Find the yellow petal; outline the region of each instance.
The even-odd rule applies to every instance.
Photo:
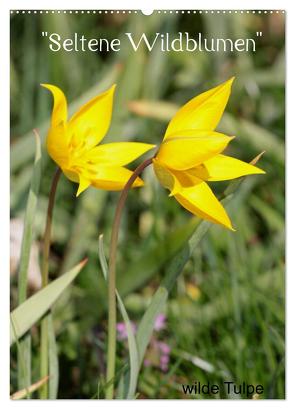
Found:
[[[64,94],[61,89],[60,89],[56,86],[49,84],[39,84],[43,87],[49,90],[52,94],[54,99],[54,103],[52,112],[51,121],[51,126],[54,127],[58,125],[62,122],[66,122],[67,120],[67,102]]]
[[[170,168],[178,170],[185,170],[196,166],[223,151],[232,138],[223,134],[211,131],[199,131],[189,130],[187,131],[183,131],[174,137],[166,140],[161,144],[159,151],[156,156],[164,164]]]
[[[97,166],[97,171],[94,173],[91,172],[91,183],[94,187],[103,189],[108,190],[122,190],[129,179],[133,173],[133,172],[123,167],[103,166]],[[144,185],[143,181],[138,177],[134,182],[132,187],[139,187]]]
[[[215,129],[219,122],[223,113],[231,92],[231,87],[234,77],[220,85],[197,96],[184,105],[171,120],[166,131],[164,139],[169,138],[171,134],[186,129],[194,129],[198,130],[207,129],[211,131]]]
[[[91,185],[91,181],[83,176],[85,175],[83,174],[79,174],[79,186],[77,191],[76,196],[78,196],[84,191]]]
[[[183,171],[173,170],[166,167],[156,158],[153,161],[154,170],[156,175],[163,187],[164,187],[170,190],[169,198],[175,195],[181,191],[185,188],[194,186],[200,183],[200,178],[196,174],[196,172],[190,172],[193,170],[191,169]]]
[[[204,162],[203,164],[208,174],[207,181],[213,181],[228,180],[251,174],[264,174],[265,172],[257,167],[242,161],[235,158],[223,155],[218,155]]]
[[[201,178],[194,172],[193,171],[195,168],[191,169],[190,169],[183,171],[179,171],[173,170],[173,174],[176,179],[177,179],[179,187],[180,185],[181,187],[182,188],[180,189],[194,186],[199,183]],[[170,196],[174,195],[177,191],[176,187],[174,187],[174,189]]]
[[[79,179],[79,174],[75,171],[71,169],[63,169],[62,168],[63,172],[67,178],[73,182],[78,183],[79,183],[80,177]]]
[[[67,123],[61,122],[57,125],[51,126],[48,132],[46,143],[47,150],[51,158],[62,168],[68,166],[69,157],[69,153],[68,146],[69,140],[67,130]]]
[[[82,146],[88,149],[95,146],[103,139],[109,128],[112,114],[113,100],[115,85],[113,85],[110,89],[92,99],[80,108],[69,121],[69,129],[72,135],[72,143],[74,147],[78,146]]]
[[[42,84],[40,85],[47,89],[52,93],[54,101],[51,118],[51,125],[47,135],[46,146],[49,154],[54,161],[61,167],[67,166],[68,160],[68,156],[69,136],[67,130],[67,102],[65,96],[61,90],[57,87],[53,85],[47,84]]]
[[[175,193],[179,191],[182,187],[178,181],[178,180],[171,170],[170,170],[163,165],[157,158],[153,158],[153,165],[155,173],[160,182],[163,187],[170,190],[171,192],[170,196],[174,195]]]
[[[142,155],[156,146],[151,144],[132,142],[119,142],[117,143],[112,143],[100,145],[90,150],[85,156],[88,160],[102,164],[112,165],[119,166],[123,166],[133,161]]]
[[[198,184],[192,187],[182,189],[181,192],[177,193],[174,197],[182,206],[195,215],[206,220],[219,224],[231,230],[234,230],[232,226],[231,222],[224,208],[215,196],[209,187],[206,183],[200,180]]]

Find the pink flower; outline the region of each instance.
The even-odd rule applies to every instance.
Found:
[[[116,327],[117,329],[117,339],[121,341],[122,341],[128,338],[127,330],[126,325],[124,322],[118,322]],[[133,322],[131,322],[132,330],[135,335],[136,329],[136,324]]]
[[[160,359],[161,364],[168,364],[170,359],[168,355],[162,355]]]
[[[169,355],[162,355],[160,358],[160,369],[164,372],[168,371],[168,366],[170,359]]]
[[[169,355],[171,350],[170,346],[166,343],[162,342],[158,342],[158,346],[161,352],[165,355]]]
[[[166,318],[165,314],[158,314],[155,320],[154,327],[155,331],[159,331],[165,328],[166,326]]]

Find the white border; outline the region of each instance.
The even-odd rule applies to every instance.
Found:
[[[255,1],[251,0],[247,1],[239,1],[239,3],[233,0],[227,0],[222,5],[220,1],[206,0],[199,0],[197,4],[192,0],[183,0],[178,2],[169,0],[150,0],[148,3],[148,9],[161,10],[183,10],[187,9],[194,10],[209,10],[213,9],[220,10],[235,10],[239,9],[252,10],[278,10],[288,8],[289,2],[287,1],[275,1],[271,0]],[[71,2],[64,0],[43,0],[41,5],[39,1],[28,0],[25,2],[21,0],[11,0],[7,6],[7,9],[37,9],[50,10],[54,9],[61,10],[65,9],[82,10],[98,10],[96,9],[102,10],[133,9],[135,10],[146,9],[146,2],[141,0],[125,0],[124,2],[117,0],[102,1],[98,2],[94,0],[84,0],[82,3],[78,0],[72,0]]]
[[[38,1],[10,0],[9,4],[1,5],[0,21],[1,33],[1,69],[0,82],[1,132],[1,199],[0,203],[1,225],[1,271],[0,278],[1,282],[0,309],[2,313],[1,317],[6,316],[6,321],[1,322],[1,339],[0,358],[1,366],[0,397],[1,407],[14,406],[38,407],[42,406],[58,408],[64,408],[66,404],[79,408],[81,404],[86,407],[105,407],[111,405],[118,405],[127,407],[139,404],[146,407],[150,405],[162,406],[166,404],[173,407],[184,404],[192,407],[201,406],[209,407],[213,406],[226,407],[230,405],[247,405],[253,404],[262,407],[272,408],[294,406],[295,402],[293,390],[295,383],[294,373],[295,353],[295,344],[294,329],[292,325],[292,312],[295,308],[294,301],[295,264],[294,259],[294,250],[291,252],[290,236],[294,222],[295,197],[294,190],[294,158],[292,157],[295,152],[295,130],[291,115],[294,115],[294,94],[290,89],[294,90],[294,47],[293,43],[295,36],[294,5],[289,1],[238,1],[228,0],[223,2],[210,0],[201,0],[197,2],[193,0],[182,0],[178,2],[174,0],[149,0],[148,5],[149,9],[164,10],[180,9],[229,10],[241,9],[248,10],[287,10],[287,31],[286,38],[288,63],[287,74],[288,83],[287,104],[287,127],[288,141],[287,146],[288,176],[287,181],[288,199],[287,203],[288,227],[287,252],[288,260],[287,279],[286,283],[288,316],[287,327],[288,342],[287,387],[288,401],[280,401],[260,400],[254,401],[228,401],[217,400],[167,401],[106,401],[88,400],[83,402],[79,400],[39,401],[24,401],[14,402],[10,401],[8,396],[9,386],[9,343],[8,339],[9,327],[9,320],[8,316],[9,308],[9,248],[8,244],[9,230],[9,145],[8,137],[9,133],[9,9],[30,10],[46,9],[67,10],[95,10],[99,9],[116,10],[145,9],[147,1],[134,0],[118,1],[110,0],[106,1],[82,0],[50,0]]]
[[[170,10],[165,10],[161,9],[157,10],[143,10],[123,9],[119,10],[111,9],[105,10],[103,9],[99,10],[79,9],[81,10],[73,9],[48,10],[46,9],[14,9],[10,10],[10,14],[18,15],[27,14],[33,14],[31,15],[41,14],[45,15],[52,14],[83,14],[87,15],[94,14],[119,14],[121,13],[129,15],[132,14],[140,14],[141,12],[144,14],[151,15],[153,12],[157,14],[166,14],[166,15],[175,13],[180,15],[187,14],[200,14],[204,15],[209,14],[254,14],[258,15],[273,14],[285,14],[285,10],[241,10],[225,10],[227,9],[217,10],[208,9],[206,10],[192,10],[188,9]]]

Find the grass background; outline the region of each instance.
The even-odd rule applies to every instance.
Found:
[[[218,129],[237,136],[226,152],[248,162],[261,151],[267,150],[259,165],[268,172],[265,176],[249,177],[240,187],[228,209],[237,233],[228,232],[218,226],[213,226],[185,268],[170,296],[166,307],[167,327],[156,336],[169,344],[172,350],[168,373],[164,373],[156,365],[142,369],[138,390],[140,398],[188,398],[182,394],[181,384],[197,381],[221,384],[224,380],[264,385],[264,398],[284,398],[284,315],[284,131],[285,95],[284,14],[260,14],[157,14],[147,17],[140,14],[39,14],[11,15],[11,218],[23,217],[31,175],[34,153],[33,128],[38,127],[44,142],[51,110],[51,97],[38,83],[48,82],[63,88],[72,111],[87,100],[115,82],[117,86],[112,126],[104,142],[131,140],[160,143],[174,106],[181,105],[197,94],[234,75],[236,79],[226,113]],[[109,244],[110,230],[118,193],[108,193],[91,188],[75,199],[76,185],[62,177],[58,189],[54,218],[50,276],[54,279],[87,255],[89,262],[72,287],[54,307],[54,324],[57,336],[60,368],[59,398],[89,398],[96,393],[98,376],[104,371],[106,318],[106,288],[98,262],[98,235],[104,232],[106,252]],[[166,261],[177,251],[177,246],[192,216],[169,197],[148,168],[143,175],[147,186],[130,194],[121,229],[118,259],[118,284],[130,316],[135,322],[139,321],[165,272]],[[201,32],[208,37],[252,37],[257,30],[264,34],[257,42],[257,53],[162,53],[157,47],[149,54],[142,49],[136,53],[125,47],[120,53],[53,53],[48,51],[48,43],[41,36],[41,31],[57,32],[64,37],[71,37],[75,31],[88,37],[121,38],[125,32],[153,34],[158,31],[175,33],[188,31],[192,35]],[[35,219],[35,238],[39,243],[44,229],[48,192],[55,165],[44,151],[41,187]],[[149,114],[141,117],[132,112],[130,101],[149,100]],[[38,380],[38,331],[33,327],[33,379]],[[16,391],[16,351],[12,348],[11,363],[11,390]],[[124,342],[119,345],[118,367],[123,366],[127,353]],[[16,277],[11,277],[11,307],[16,305]],[[227,183],[213,184],[217,192],[221,192]],[[222,393],[210,398],[228,398],[232,397]],[[167,246],[167,237],[173,237],[172,245]]]

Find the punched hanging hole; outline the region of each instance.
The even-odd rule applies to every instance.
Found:
[[[152,15],[154,10],[152,9],[142,9],[141,11],[144,15],[148,16]]]

